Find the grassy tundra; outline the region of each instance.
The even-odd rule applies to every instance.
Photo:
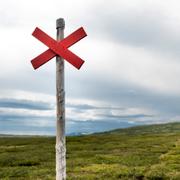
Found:
[[[116,180],[120,179],[127,180],[144,180],[148,179],[153,180],[180,180],[180,123],[170,123],[172,124],[157,125],[143,126],[111,131],[109,132],[83,136],[67,137],[67,172],[68,180],[94,180],[98,179],[105,180]],[[17,180],[41,180],[55,179],[55,137],[0,137],[0,180],[6,180],[10,179]]]

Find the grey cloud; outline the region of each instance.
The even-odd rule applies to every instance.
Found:
[[[119,106],[123,108],[132,107],[141,108],[145,108],[156,111],[160,114],[169,115],[179,115],[180,113],[180,96],[178,95],[171,95],[163,94],[151,91],[147,89],[140,87],[135,84],[120,81],[119,83],[114,83],[113,81],[106,79],[107,80],[96,77],[96,80],[93,79],[89,77],[85,78],[87,79],[80,79],[74,87],[73,92],[71,89],[71,92],[70,97],[74,97],[79,98],[77,97],[93,99],[98,101],[102,101],[109,102],[109,105],[113,104]],[[82,90],[81,85],[81,84],[85,84],[86,80],[87,81],[86,85]]]
[[[126,109],[122,107],[117,107],[105,106],[99,107],[101,106],[97,106],[86,104],[72,104],[68,103],[67,102],[66,107],[71,108],[75,109],[74,110],[74,111],[79,112],[81,112],[85,110],[95,110],[93,109],[100,110],[122,110]]]
[[[19,114],[7,113],[5,114],[0,114],[0,134],[35,134],[50,135],[54,135],[55,133],[55,117],[39,116],[24,114]]]
[[[96,8],[93,14],[95,15],[88,22],[92,24],[92,27],[96,27],[92,31],[96,30],[95,34],[96,38],[100,38],[107,39],[107,38],[112,41],[121,43],[126,44],[131,46],[140,47],[147,48],[145,49],[156,51],[167,55],[167,53],[174,56],[180,56],[180,48],[179,46],[180,42],[180,38],[179,34],[175,33],[179,27],[175,23],[173,29],[171,24],[172,22],[176,23],[176,19],[172,19],[165,14],[162,10],[155,7],[137,7],[137,9],[133,11],[123,10],[119,6],[119,11],[115,10],[114,12],[109,6],[108,11],[104,11],[104,9],[100,8]]]
[[[23,109],[38,110],[51,110],[55,108],[49,103],[43,102],[34,101],[26,100],[13,99],[1,98],[0,101],[0,107],[3,108],[8,108]]]
[[[48,94],[55,94],[55,81],[54,79],[55,75],[55,71],[52,71],[52,73],[48,73],[40,72],[42,73],[36,72],[34,72],[30,63],[29,61],[29,69],[25,70],[23,69],[22,68],[20,72],[13,73],[11,76],[1,77],[0,75],[1,88],[4,89],[17,90],[21,90],[33,92],[38,93],[36,92],[43,93],[41,92]],[[38,77],[37,79],[37,75],[38,73]]]
[[[101,115],[100,113],[100,116],[105,116],[106,118],[121,119],[131,119],[131,120],[139,118],[152,117],[154,117],[154,115],[139,114],[135,114],[125,115],[107,115],[105,114]]]
[[[7,113],[5,114],[1,114],[0,116],[0,120],[2,121],[6,121],[21,120],[26,120],[24,121],[29,120],[36,120],[43,119],[41,120],[46,119],[55,119],[55,117],[40,116],[32,115],[26,115],[20,114],[22,115]]]
[[[71,108],[83,110],[95,109],[98,107],[86,104],[71,104],[69,103],[65,105],[69,108]]]
[[[55,135],[55,117],[51,117],[26,115],[17,115],[8,114],[4,115],[0,115],[0,134],[42,134]],[[84,121],[75,119],[66,119],[66,134],[68,135],[72,134],[85,133],[90,133],[106,131],[117,128],[129,127],[135,125],[142,124],[145,122],[138,122],[130,123],[126,120],[124,120],[118,121],[117,119],[113,120],[108,117],[104,117],[104,119],[93,121],[88,119]]]
[[[77,113],[77,114],[84,113],[82,114],[87,113],[87,115],[90,109],[94,115],[93,116],[98,119],[97,121],[102,118],[103,122],[108,121],[106,122],[112,121],[112,122],[116,121],[118,122],[129,121],[134,122],[134,123],[139,121],[140,122],[155,122],[155,120],[159,119],[159,117],[155,115],[151,114],[138,113],[126,113],[124,116],[123,112],[128,112],[129,109],[124,107],[106,107],[98,107],[86,104],[81,104],[83,105],[77,104],[79,105],[73,104],[73,106],[72,106],[68,106],[72,108],[73,107],[73,111]],[[84,119],[85,117],[80,121],[87,121],[87,122],[91,119]],[[114,109],[116,111],[117,115],[113,114]],[[71,120],[72,122],[72,119]]]

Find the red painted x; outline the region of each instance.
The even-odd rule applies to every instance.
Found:
[[[32,65],[34,68],[35,69],[39,68],[40,66],[44,64],[57,55],[60,56],[65,59],[75,67],[78,69],[80,69],[80,68],[84,62],[81,58],[76,55],[69,50],[67,48],[71,46],[83,38],[87,36],[87,35],[83,28],[82,27],[75,31],[64,39],[60,41],[57,41],[52,38],[44,32],[38,28],[36,28],[32,34],[35,37],[47,46],[50,48],[32,60],[31,61]]]

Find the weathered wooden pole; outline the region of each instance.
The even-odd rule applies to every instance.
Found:
[[[56,59],[56,93],[57,113],[56,140],[56,180],[65,180],[66,178],[66,148],[65,129],[65,100],[64,81],[64,60],[59,56],[57,56]],[[63,18],[59,18],[56,22],[57,36],[57,41],[59,41],[63,39],[64,38],[64,34],[65,22]]]
[[[51,59],[56,56],[56,96],[57,110],[56,108],[57,113],[56,136],[56,147],[55,145],[56,153],[56,180],[65,180],[66,178],[66,148],[65,127],[65,102],[64,79],[64,62],[63,58],[65,58],[67,61],[78,69],[80,69],[80,68],[84,62],[83,60],[66,48],[68,48],[69,47],[83,38],[87,35],[83,28],[82,27],[75,31],[71,34],[62,42],[58,43],[52,38],[40,29],[37,26],[32,34],[35,37],[47,46],[50,48],[39,55],[35,58],[31,60],[32,66],[36,69]],[[64,39],[64,34],[65,22],[63,18],[59,18],[56,22],[57,36],[57,41],[62,41],[60,40]]]

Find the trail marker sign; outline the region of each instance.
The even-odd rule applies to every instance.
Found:
[[[84,61],[79,57],[69,50],[67,49],[74,44],[79,41],[87,35],[83,28],[82,27],[78,29],[64,39],[64,33],[65,23],[63,18],[59,18],[56,22],[57,36],[57,41],[52,38],[44,32],[39,28],[37,27],[32,34],[32,35],[46,45],[49,49],[45,51],[35,58],[31,60],[32,66],[36,69],[47,62],[51,59],[56,56],[56,104],[57,106],[56,111],[57,115],[56,126],[56,147],[55,145],[56,153],[56,180],[65,180],[66,178],[66,152],[65,129],[65,102],[64,79],[64,59],[78,69],[80,69]]]
[[[64,39],[59,42],[58,42],[52,38],[40,29],[37,27],[32,34],[33,36],[50,48],[32,60],[31,61],[32,64],[34,68],[35,69],[39,68],[42,65],[57,55],[60,56],[65,59],[74,66],[78,69],[80,69],[80,68],[84,62],[83,60],[69,50],[68,49],[68,48],[83,38],[87,36],[87,35],[83,28],[82,27],[77,30],[68,36]]]

